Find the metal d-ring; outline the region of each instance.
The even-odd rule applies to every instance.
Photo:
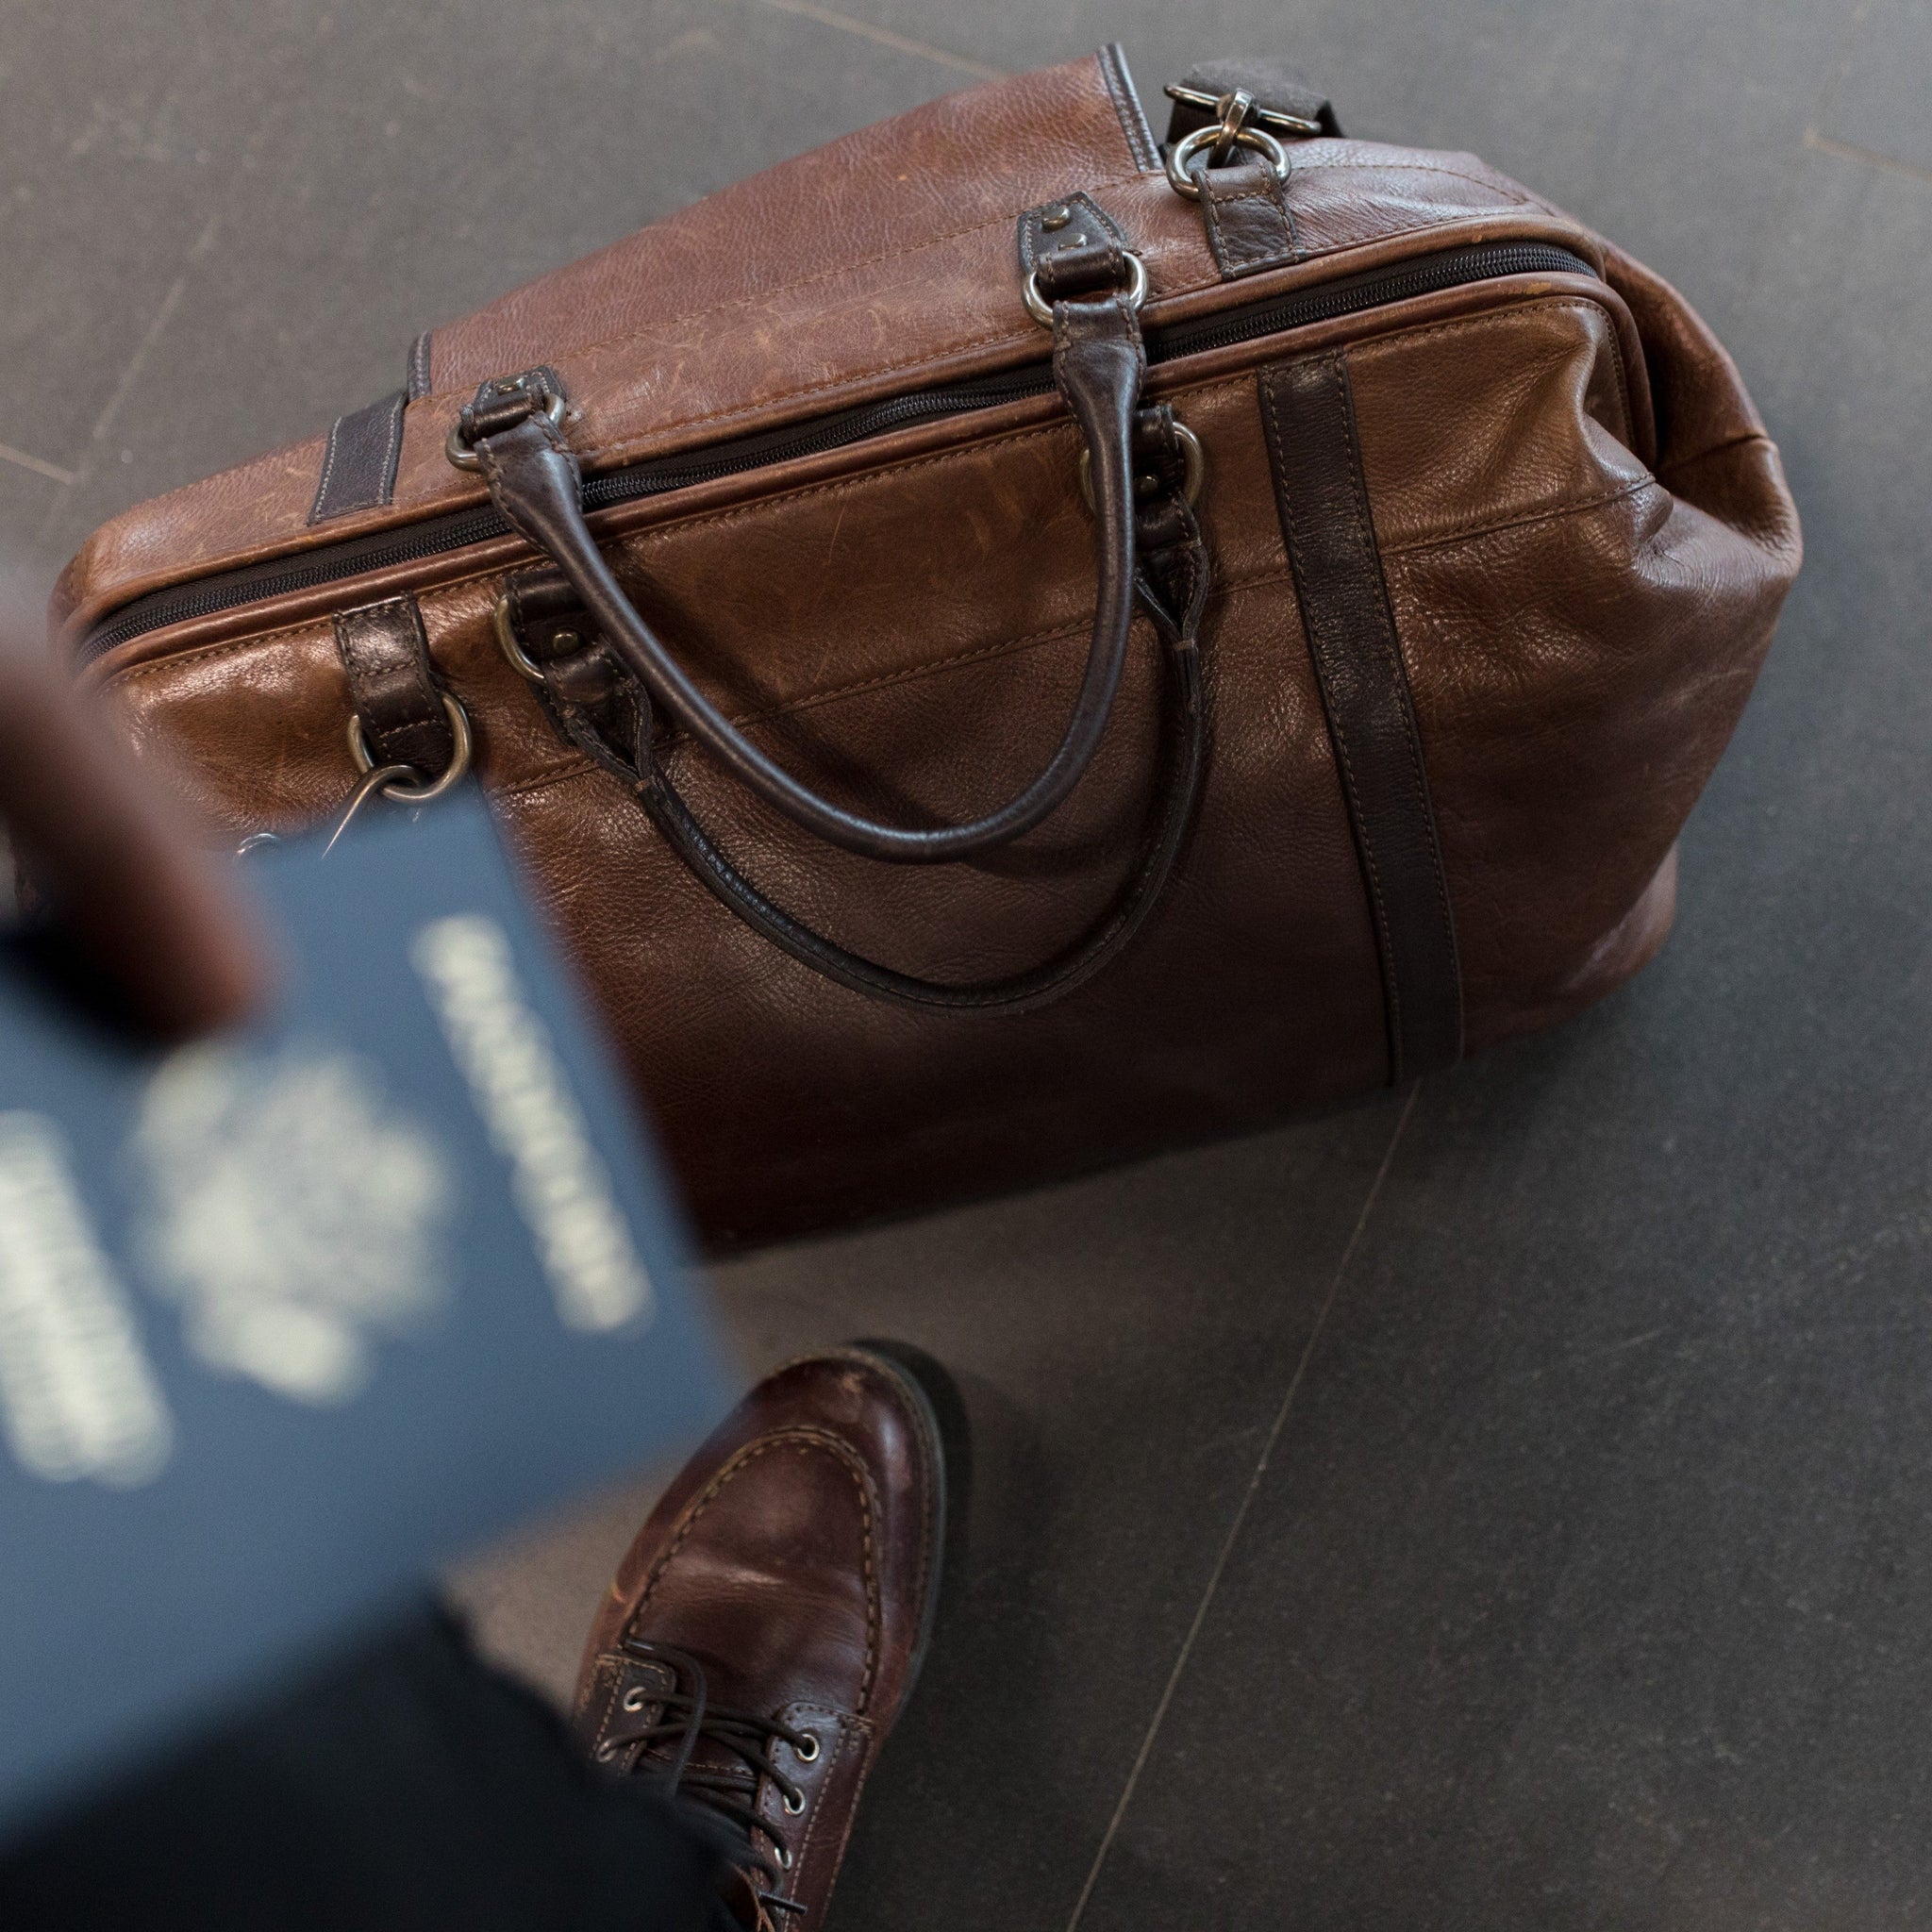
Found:
[[[450,429],[445,445],[447,460],[459,469],[469,471],[481,470],[482,459],[470,445],[464,435],[463,420],[460,414]],[[569,406],[562,395],[553,391],[543,395],[542,402],[543,412],[555,427],[561,428]]]
[[[1257,151],[1265,158],[1278,181],[1287,181],[1291,165],[1285,146],[1273,135],[1257,125],[1243,125],[1230,128],[1225,123],[1220,123],[1191,132],[1169,150],[1165,169],[1172,188],[1185,198],[1198,201],[1202,191],[1190,171],[1193,158],[1205,150],[1228,143]]]
[[[1184,461],[1183,492],[1185,500],[1191,508],[1197,505],[1205,486],[1205,452],[1197,436],[1185,425],[1176,420],[1173,425],[1175,437],[1181,447]],[[1093,508],[1091,451],[1083,446],[1079,459],[1079,478],[1082,493],[1090,508]]]
[[[1037,271],[1030,271],[1022,284],[1023,298],[1029,314],[1042,325],[1052,327],[1054,320],[1053,307],[1039,290]],[[1124,292],[1129,308],[1138,313],[1145,299],[1148,290],[1148,280],[1144,265],[1137,255],[1127,252],[1125,258],[1129,272],[1128,287]]]
[[[351,713],[348,729],[349,747],[358,769],[367,782],[379,773],[388,774],[380,784],[370,784],[370,789],[395,802],[420,804],[439,797],[455,786],[468,772],[473,756],[473,736],[467,713],[459,702],[446,691],[441,697],[449,723],[453,742],[452,756],[443,772],[432,779],[425,779],[417,769],[407,765],[377,767],[368,746],[359,713]],[[414,773],[419,782],[414,785],[404,785],[395,773]]]
[[[545,672],[527,654],[517,633],[515,616],[510,594],[506,591],[492,606],[491,625],[501,653],[513,669],[529,681],[541,685],[545,682]],[[561,646],[565,638],[574,639],[570,647],[558,651],[559,656],[568,655],[568,648],[575,648],[574,633],[558,632],[556,641]]]

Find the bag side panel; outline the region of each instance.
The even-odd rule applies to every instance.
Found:
[[[1461,948],[1467,1033],[1472,1049],[1558,1021],[1610,991],[1660,945],[1674,897],[1674,842],[1740,717],[1798,561],[1794,519],[1775,458],[1725,358],[1663,399],[1659,478],[1633,456],[1626,375],[1601,307],[1556,299],[1355,350],[1349,357],[1383,560],[1426,757]],[[1722,424],[1723,455],[1682,461],[1675,435]],[[1560,489],[1540,494],[1521,486],[1547,464],[1568,472]],[[1714,487],[1685,493],[1690,475]]]

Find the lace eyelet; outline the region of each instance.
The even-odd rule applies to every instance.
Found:
[[[624,1747],[617,1742],[607,1742],[597,1749],[595,1756],[598,1762],[610,1762],[618,1757]]]
[[[783,1809],[790,1816],[798,1816],[804,1811],[806,1804],[804,1793],[787,1793],[782,1800]]]
[[[783,1844],[774,1844],[775,1860],[780,1870],[788,1872],[791,1869],[793,1861],[791,1853]]]
[[[802,1735],[802,1740],[792,1746],[794,1754],[801,1762],[808,1763],[815,1762],[820,1756],[821,1748],[818,1737],[812,1733],[807,1732]]]
[[[627,1713],[635,1713],[642,1709],[647,1700],[647,1693],[642,1686],[635,1686],[626,1691],[621,1701],[621,1708]]]

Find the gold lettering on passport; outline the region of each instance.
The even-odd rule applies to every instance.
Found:
[[[494,920],[475,914],[447,916],[424,926],[414,937],[409,953],[496,1147],[511,1165],[513,1201],[534,1238],[562,1323],[575,1331],[608,1332],[643,1322],[652,1311],[653,1291],[549,1034],[522,991],[507,935]]]
[[[71,1172],[65,1144],[53,1121],[35,1112],[0,1112],[0,1429],[24,1469],[54,1483],[87,1478],[125,1489],[151,1481],[168,1461],[174,1443],[173,1421],[139,1336],[128,1296],[99,1245]]]

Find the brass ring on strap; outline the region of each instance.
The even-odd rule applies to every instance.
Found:
[[[383,796],[400,803],[424,803],[444,794],[465,776],[472,762],[474,740],[468,715],[461,704],[446,691],[441,694],[454,743],[450,760],[441,774],[408,786],[393,779],[378,787]],[[351,712],[348,729],[349,747],[358,772],[366,777],[379,769],[369,750],[359,713]]]
[[[481,470],[482,460],[465,439],[463,422],[460,414],[450,429],[445,445],[445,455],[450,463],[461,470],[474,471]],[[563,396],[553,391],[542,396],[542,409],[554,426],[561,428],[569,406]]]
[[[519,675],[535,684],[541,685],[546,680],[543,669],[530,658],[518,635],[510,593],[506,592],[496,600],[491,612],[492,628],[501,654]],[[570,633],[559,633],[559,641]]]
[[[1052,327],[1054,319],[1053,307],[1039,289],[1037,272],[1029,272],[1023,282],[1022,295],[1029,314],[1043,326]],[[1129,282],[1124,293],[1130,310],[1139,313],[1148,292],[1148,279],[1144,266],[1138,255],[1128,252],[1125,257],[1129,271]]]
[[[1184,466],[1183,493],[1186,502],[1191,508],[1197,506],[1204,490],[1206,472],[1205,453],[1198,437],[1185,425],[1175,420],[1173,428],[1182,450]],[[1083,446],[1079,459],[1079,479],[1081,491],[1091,510],[1093,507],[1091,452]]]
[[[1173,190],[1187,199],[1198,201],[1202,191],[1190,171],[1196,157],[1224,140],[1263,155],[1278,181],[1287,181],[1291,171],[1287,150],[1276,138],[1260,127],[1247,124],[1230,131],[1221,123],[1191,132],[1170,149],[1166,162],[1166,173]]]

